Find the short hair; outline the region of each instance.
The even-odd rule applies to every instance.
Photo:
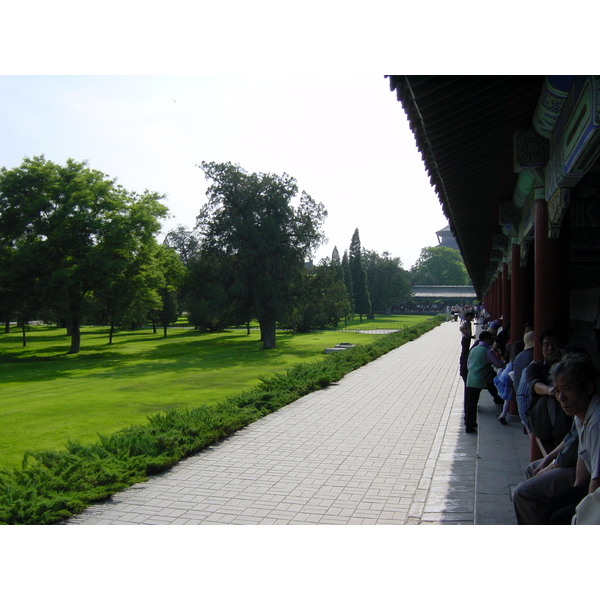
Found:
[[[466,312],[464,316],[466,317],[469,316],[474,316],[474,313],[470,311],[468,312]]]
[[[548,328],[543,330],[539,338],[540,344],[543,344],[544,338],[545,340],[547,337],[556,338],[560,345],[562,342],[562,337],[559,333],[559,332],[552,328]]]
[[[479,341],[485,341],[488,339],[493,339],[494,336],[493,336],[491,332],[486,330],[487,331],[482,331],[479,336]]]
[[[560,361],[554,364],[550,371],[550,377],[553,383],[559,376],[567,377],[574,385],[577,389],[583,389],[588,383],[592,383],[593,387],[593,393],[595,394],[597,390],[597,374],[593,362],[587,353],[575,352],[571,352],[563,355]]]

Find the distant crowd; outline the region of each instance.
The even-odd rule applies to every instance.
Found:
[[[508,425],[513,417],[539,445],[541,458],[531,463],[526,470],[526,479],[513,492],[513,501],[518,524],[600,524],[600,398],[597,373],[588,351],[580,346],[568,345],[555,329],[545,329],[538,336],[543,358],[534,362],[533,355],[536,335],[530,322],[525,324],[522,332],[511,332],[510,322],[503,322],[503,317],[493,319],[483,305],[472,306],[446,307],[447,318],[460,321],[461,347],[459,370],[464,382],[464,424],[466,433],[477,434],[477,408],[481,389],[487,389],[500,409],[497,419],[501,425]],[[600,306],[593,326],[596,339],[596,351],[600,349]],[[481,325],[482,330],[476,340],[472,329],[475,324]]]

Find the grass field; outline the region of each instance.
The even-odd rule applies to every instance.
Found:
[[[342,342],[369,343],[376,336],[345,331],[318,332],[299,335],[278,333],[276,350],[261,351],[258,330],[247,336],[245,330],[233,330],[216,334],[204,334],[188,329],[170,329],[167,339],[149,329],[135,332],[119,332],[109,347],[107,328],[84,328],[82,332],[82,352],[68,356],[69,340],[62,329],[38,327],[27,334],[27,346],[23,348],[21,334],[18,330],[0,336],[0,468],[19,467],[25,450],[61,449],[67,440],[85,443],[97,440],[97,434],[109,434],[129,425],[144,423],[148,415],[171,409],[185,409],[216,402],[235,395],[259,382],[259,378],[285,371],[293,364],[323,358],[323,348]],[[406,316],[377,317],[375,321],[350,321],[346,327],[363,329],[398,328],[415,325],[428,317]]]

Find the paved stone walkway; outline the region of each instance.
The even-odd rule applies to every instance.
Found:
[[[131,488],[69,520],[69,524],[474,524],[476,467],[477,435],[465,434],[462,424],[463,385],[458,375],[459,336],[457,324],[450,322],[391,352],[323,390],[317,391],[241,430],[229,438],[184,461],[167,472]]]

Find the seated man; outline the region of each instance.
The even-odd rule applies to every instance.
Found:
[[[575,481],[578,452],[578,433],[574,424],[572,429],[557,448],[542,459],[532,462],[527,468],[526,472],[527,480],[517,486],[513,493],[513,501],[518,525],[546,525],[550,523],[546,510],[547,501],[557,492],[571,488]]]
[[[564,412],[574,417],[574,421],[579,437],[578,459],[576,469],[576,477],[572,488],[554,494],[548,501],[547,508],[550,524],[570,524],[578,504],[588,495],[600,488],[600,396],[597,392],[596,374],[592,361],[582,354],[566,356],[552,368],[551,373],[557,398]]]
[[[550,371],[553,365],[561,359],[562,340],[558,333],[551,329],[546,329],[541,334],[540,339],[543,360],[533,362],[527,367],[523,376],[526,382],[530,405],[526,409],[528,420],[528,427],[549,451],[555,448],[571,429],[572,419],[563,413],[556,399],[554,389],[550,382]],[[520,414],[523,409],[523,397],[519,398],[521,390],[519,388],[517,400]]]

